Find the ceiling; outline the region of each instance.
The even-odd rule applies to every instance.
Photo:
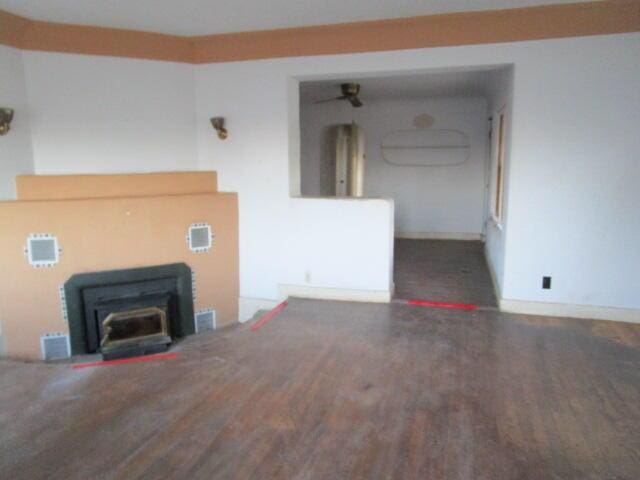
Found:
[[[361,87],[359,96],[363,101],[411,98],[466,96],[476,96],[489,97],[492,92],[491,86],[496,80],[497,76],[505,74],[507,67],[487,67],[482,69],[462,70],[369,78],[347,78],[343,79],[301,82],[300,87],[300,98],[302,103],[312,103],[319,100],[331,98],[340,95],[340,84],[346,81],[359,83]]]
[[[0,0],[0,9],[37,20],[148,31],[179,35],[199,35],[328,24],[466,11],[489,10],[564,3],[577,3],[582,0]]]

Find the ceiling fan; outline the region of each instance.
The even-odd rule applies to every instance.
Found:
[[[358,97],[360,90],[360,85],[356,83],[344,83],[340,85],[342,95],[333,98],[321,100],[315,102],[316,104],[321,103],[332,101],[341,100],[346,100],[350,102],[353,107],[357,108],[362,106],[363,104]]]

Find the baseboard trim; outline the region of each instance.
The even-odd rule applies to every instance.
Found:
[[[332,300],[380,303],[390,303],[392,296],[391,291],[363,290],[319,287],[300,285],[281,284],[279,287],[279,292],[282,297],[293,297]]]
[[[395,234],[395,238],[404,239],[420,239],[443,240],[453,240],[476,241],[480,241],[484,240],[484,236],[480,233],[467,233],[445,232],[405,232],[397,231]]]
[[[238,320],[243,323],[251,319],[258,310],[271,310],[280,303],[280,300],[265,299],[257,298],[239,297],[239,316]]]
[[[634,323],[640,323],[640,309],[635,309],[582,305],[565,304],[544,302],[527,301],[510,299],[501,299],[499,302],[500,310],[504,312],[525,314],[588,319],[605,320]]]

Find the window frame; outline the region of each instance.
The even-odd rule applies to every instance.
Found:
[[[494,223],[500,228],[502,228],[504,217],[505,180],[506,150],[507,110],[506,105],[495,112],[492,124],[491,175],[491,179],[490,216]]]

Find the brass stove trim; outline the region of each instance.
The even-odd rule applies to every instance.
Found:
[[[103,328],[105,333],[102,338],[100,343],[101,349],[111,349],[130,344],[144,342],[152,340],[170,341],[167,323],[167,315],[165,311],[157,307],[146,307],[148,308],[137,309],[118,312],[114,312],[108,315],[103,322]],[[151,315],[158,315],[160,319],[161,331],[157,333],[127,339],[115,340],[109,341],[108,337],[111,330],[109,325],[114,322],[142,316],[149,316]]]

